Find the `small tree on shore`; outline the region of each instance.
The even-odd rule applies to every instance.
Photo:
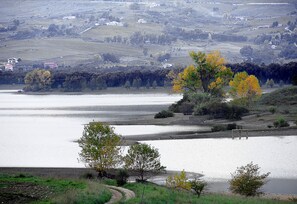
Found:
[[[230,189],[233,193],[240,194],[246,196],[254,196],[264,193],[259,190],[266,182],[267,181],[265,179],[269,176],[270,172],[261,175],[259,170],[260,168],[256,163],[255,166],[252,162],[244,166],[238,167],[234,174],[232,174],[232,179],[229,181],[230,185]]]
[[[168,178],[166,180],[166,186],[171,187],[169,188],[173,188],[189,190],[191,189],[191,185],[186,175],[186,172],[184,170],[179,173],[181,174],[176,173],[176,174],[172,176],[168,176]]]
[[[206,182],[201,180],[197,178],[194,179],[190,181],[191,187],[192,190],[197,194],[198,198],[199,198],[201,194],[204,190],[207,185],[207,183]]]
[[[125,157],[124,159],[125,163],[125,167],[128,169],[135,170],[138,175],[140,181],[144,181],[148,179],[150,175],[153,175],[161,172],[165,170],[165,167],[161,165],[160,160],[160,155],[157,149],[154,148],[147,144],[135,144],[129,147],[128,153]]]
[[[121,157],[120,152],[121,154],[121,146],[120,148],[121,137],[114,132],[113,128],[108,125],[97,122],[92,122],[86,125],[85,125],[82,137],[78,141],[79,146],[81,150],[80,154],[79,154],[81,161],[85,162],[89,167],[94,168],[98,172],[98,176],[102,177],[106,175],[106,170],[112,168],[116,167],[120,162]]]

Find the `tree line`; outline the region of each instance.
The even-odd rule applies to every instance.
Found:
[[[56,72],[51,73],[47,70],[39,69],[35,69],[24,76],[26,85],[25,90],[30,91],[44,91],[52,89],[58,89],[62,91],[82,91],[86,89],[95,90],[100,90],[105,89],[108,87],[124,87],[128,89],[133,88],[139,89],[141,87],[151,88],[155,88],[158,86],[171,85],[166,76],[169,70],[143,71],[115,72],[109,73],[99,73],[77,72],[72,73]]]
[[[126,88],[133,87],[133,83],[136,88],[142,87],[163,86],[171,86],[171,80],[167,76],[170,70],[170,69],[143,70],[123,69],[124,70],[118,69],[111,72],[103,71],[105,72],[90,72],[86,71],[82,72],[76,71],[77,72],[61,71],[50,71],[51,74],[50,79],[50,83],[46,83],[47,85],[46,89],[62,89],[65,91],[81,91],[85,89],[89,89],[93,90],[98,89],[104,89],[107,87],[118,87],[125,86]],[[231,64],[227,64],[226,67],[230,67],[233,72],[236,73],[245,71],[249,74],[257,77],[262,85],[268,80],[273,79],[275,83],[283,82],[288,84],[292,83],[297,85],[297,62],[291,62],[286,64],[280,65],[281,64],[258,65],[251,63]],[[25,84],[25,77],[28,72],[8,72],[0,71],[0,84]],[[177,72],[181,68],[174,68]]]

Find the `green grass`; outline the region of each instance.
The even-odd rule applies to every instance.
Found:
[[[284,201],[264,199],[258,198],[248,198],[240,196],[233,196],[217,194],[204,194],[199,198],[191,192],[175,190],[169,189],[165,187],[149,183],[141,184],[143,183],[131,183],[126,185],[123,187],[130,189],[136,193],[136,198],[127,201],[122,203],[135,204],[133,203],[154,204],[161,204],[165,203],[170,204],[194,203],[209,204],[240,204],[256,204],[258,203],[260,204],[289,203]],[[143,200],[142,197],[142,192],[143,194]]]
[[[15,175],[8,175],[0,174],[0,200],[5,198],[13,199],[17,197],[21,197],[25,195],[33,195],[37,190],[39,193],[39,195],[35,195],[26,201],[35,204],[48,204],[52,203],[61,204],[65,203],[88,204],[92,204],[94,203],[99,204],[107,202],[111,197],[111,192],[107,189],[100,183],[95,181],[83,180],[76,180],[44,178],[35,177],[28,175],[21,174]],[[3,189],[12,186],[23,186],[20,184],[27,184],[24,186],[29,186],[31,187],[22,188],[22,187],[15,189],[11,192],[1,193],[1,188]]]
[[[4,174],[0,175],[0,183],[3,182],[16,182],[31,183],[39,185],[42,185],[50,187],[53,191],[57,192],[61,192],[65,191],[69,189],[85,189],[86,187],[86,183],[76,181],[55,179],[46,179],[23,174],[13,175],[2,175]]]

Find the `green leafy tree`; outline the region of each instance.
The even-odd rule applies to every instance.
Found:
[[[106,170],[112,168],[117,167],[117,165],[121,163],[121,149],[120,145],[121,141],[121,137],[114,132],[113,128],[108,125],[98,122],[92,122],[86,125],[85,125],[82,137],[78,141],[79,146],[81,150],[80,154],[79,154],[81,161],[85,162],[89,167],[94,168],[98,172],[98,176],[102,177],[106,174]]]
[[[50,89],[52,81],[52,76],[50,71],[42,69],[36,69],[32,71],[28,73],[27,73],[24,80],[26,85],[25,89],[31,91],[45,91]]]
[[[147,144],[135,144],[131,146],[130,147],[127,154],[124,159],[125,163],[125,167],[128,169],[135,170],[137,173],[140,181],[144,181],[148,179],[150,175],[153,175],[161,172],[165,170],[165,167],[161,165],[160,160],[160,155],[157,149]]]
[[[190,181],[191,189],[197,194],[198,198],[199,198],[201,194],[204,190],[207,185],[207,183],[197,178],[194,178],[194,179]]]
[[[255,165],[251,162],[245,166],[239,167],[232,176],[232,179],[229,181],[230,185],[230,190],[234,193],[243,195],[248,196],[255,196],[261,194],[260,188],[266,183],[266,179],[269,175],[270,173],[269,172],[265,174],[260,174],[260,168],[259,166],[255,164]]]

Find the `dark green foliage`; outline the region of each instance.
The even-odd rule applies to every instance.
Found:
[[[118,186],[122,186],[126,184],[129,177],[129,175],[127,171],[128,170],[122,169],[120,169],[117,173],[116,177],[116,181]]]
[[[174,117],[174,113],[170,111],[164,110],[160,111],[162,112],[157,113],[154,117],[155,119],[159,118],[163,118]]]
[[[88,85],[88,87],[92,90],[97,90],[95,89],[102,90],[107,88],[107,86],[106,81],[103,79],[101,79],[103,78],[99,76],[97,77],[92,77]]]
[[[290,126],[288,122],[283,118],[280,118],[276,120],[273,124],[275,128],[288,127]]]
[[[263,193],[259,190],[266,182],[266,179],[269,175],[271,173],[262,174],[261,176],[260,171],[259,173],[260,168],[256,163],[255,165],[251,162],[245,166],[239,167],[232,176],[232,179],[229,181],[230,185],[230,189],[233,193],[240,194],[246,196],[255,196]]]
[[[195,110],[195,114],[198,115],[209,115],[213,117],[214,118],[237,119],[241,119],[241,118],[244,114],[248,113],[248,109],[238,106],[230,104],[217,102],[212,102],[214,103],[209,103]]]
[[[67,91],[73,92],[76,91],[81,91],[87,87],[87,80],[84,76],[79,73],[73,73],[73,74],[66,76],[65,80],[63,84],[64,90]]]
[[[205,189],[205,188],[207,185],[207,183],[203,181],[202,181],[199,179],[195,178],[194,180],[190,181],[191,187],[192,190],[197,194],[198,198],[199,198],[201,194]]]
[[[140,181],[144,181],[148,179],[150,176],[161,172],[165,170],[165,167],[161,165],[160,160],[160,155],[157,149],[147,144],[135,144],[131,146],[130,147],[127,154],[124,159],[125,163],[125,168],[130,169],[136,171],[137,174],[140,180]]]

